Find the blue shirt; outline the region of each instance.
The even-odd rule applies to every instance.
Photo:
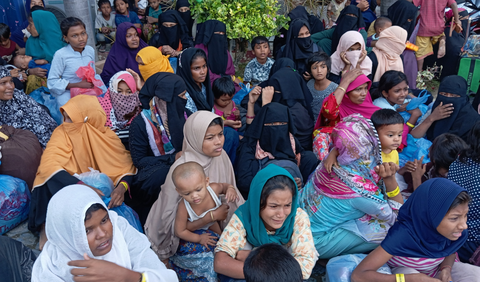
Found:
[[[135,12],[131,11],[129,11],[129,16],[118,14],[115,15],[115,23],[117,27],[122,23],[125,22],[129,22],[133,24],[141,24],[140,20],[138,16]]]
[[[93,48],[87,45],[81,53],[73,50],[73,49],[70,44],[60,49],[55,53],[51,65],[50,73],[48,74],[47,85],[52,95],[56,97],[58,106],[63,106],[70,98],[70,90],[66,89],[68,84],[80,82],[81,80],[76,74],[76,72],[80,67],[89,65],[90,62],[95,62],[95,52]],[[99,75],[96,73],[95,78],[102,81]],[[105,94],[106,88],[103,84],[102,89]]]

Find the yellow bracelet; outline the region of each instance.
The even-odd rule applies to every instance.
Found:
[[[214,219],[213,213],[211,210],[210,212],[212,220],[212,222],[216,221]]]
[[[412,128],[416,127],[412,124],[408,122],[406,122],[406,125],[411,128]]]
[[[127,192],[129,187],[128,184],[126,182],[122,181],[120,182],[125,188]]]
[[[343,90],[346,94],[346,89],[340,86],[337,86],[337,89]]]
[[[223,115],[221,116],[222,120],[224,120],[225,122],[226,119]]]
[[[403,274],[396,274],[396,282],[405,282],[405,275]]]
[[[398,195],[400,192],[399,186],[397,186],[397,187],[394,191],[390,192],[387,192],[387,196],[390,198],[392,198]]]
[[[141,282],[146,282],[147,280],[147,275],[144,273],[142,273],[142,277]]]

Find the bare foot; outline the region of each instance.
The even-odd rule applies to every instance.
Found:
[[[446,44],[445,37],[442,37],[439,42],[439,47],[437,57],[439,59],[444,57],[446,53]]]
[[[40,228],[39,245],[39,250],[42,251],[44,246],[48,240],[48,239],[45,232],[45,224],[42,224]]]

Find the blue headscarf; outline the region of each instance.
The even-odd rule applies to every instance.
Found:
[[[297,207],[297,197],[298,191],[297,186],[293,178],[289,172],[283,168],[273,164],[271,164],[258,172],[252,181],[250,188],[248,200],[236,210],[235,214],[239,217],[246,231],[247,237],[247,241],[255,247],[270,243],[274,243],[283,245],[288,243],[292,237]],[[287,217],[281,228],[277,229],[273,235],[268,234],[262,219],[260,216],[260,202],[263,189],[267,181],[274,177],[280,175],[288,176],[292,180],[295,185],[294,194],[292,199],[291,212]]]
[[[468,235],[468,230],[466,229],[462,232],[462,236],[458,240],[454,241],[449,240],[438,232],[437,228],[447,213],[452,203],[460,193],[466,190],[453,182],[443,178],[435,178],[427,181],[418,187],[405,204],[400,208],[397,221],[389,231],[381,245],[385,251],[394,256],[421,258],[440,258],[448,256],[456,252],[466,242]]]

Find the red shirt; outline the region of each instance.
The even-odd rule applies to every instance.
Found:
[[[9,63],[13,56],[12,56],[16,49],[16,44],[14,41],[10,40],[10,46],[9,48],[5,48],[2,46],[0,46],[0,57],[6,61],[8,63]]]
[[[417,36],[431,37],[440,35],[444,32],[445,24],[444,15],[445,17],[445,8],[450,7],[454,3],[456,3],[455,0],[413,0],[413,3],[416,7],[421,6],[420,11],[420,24]]]

